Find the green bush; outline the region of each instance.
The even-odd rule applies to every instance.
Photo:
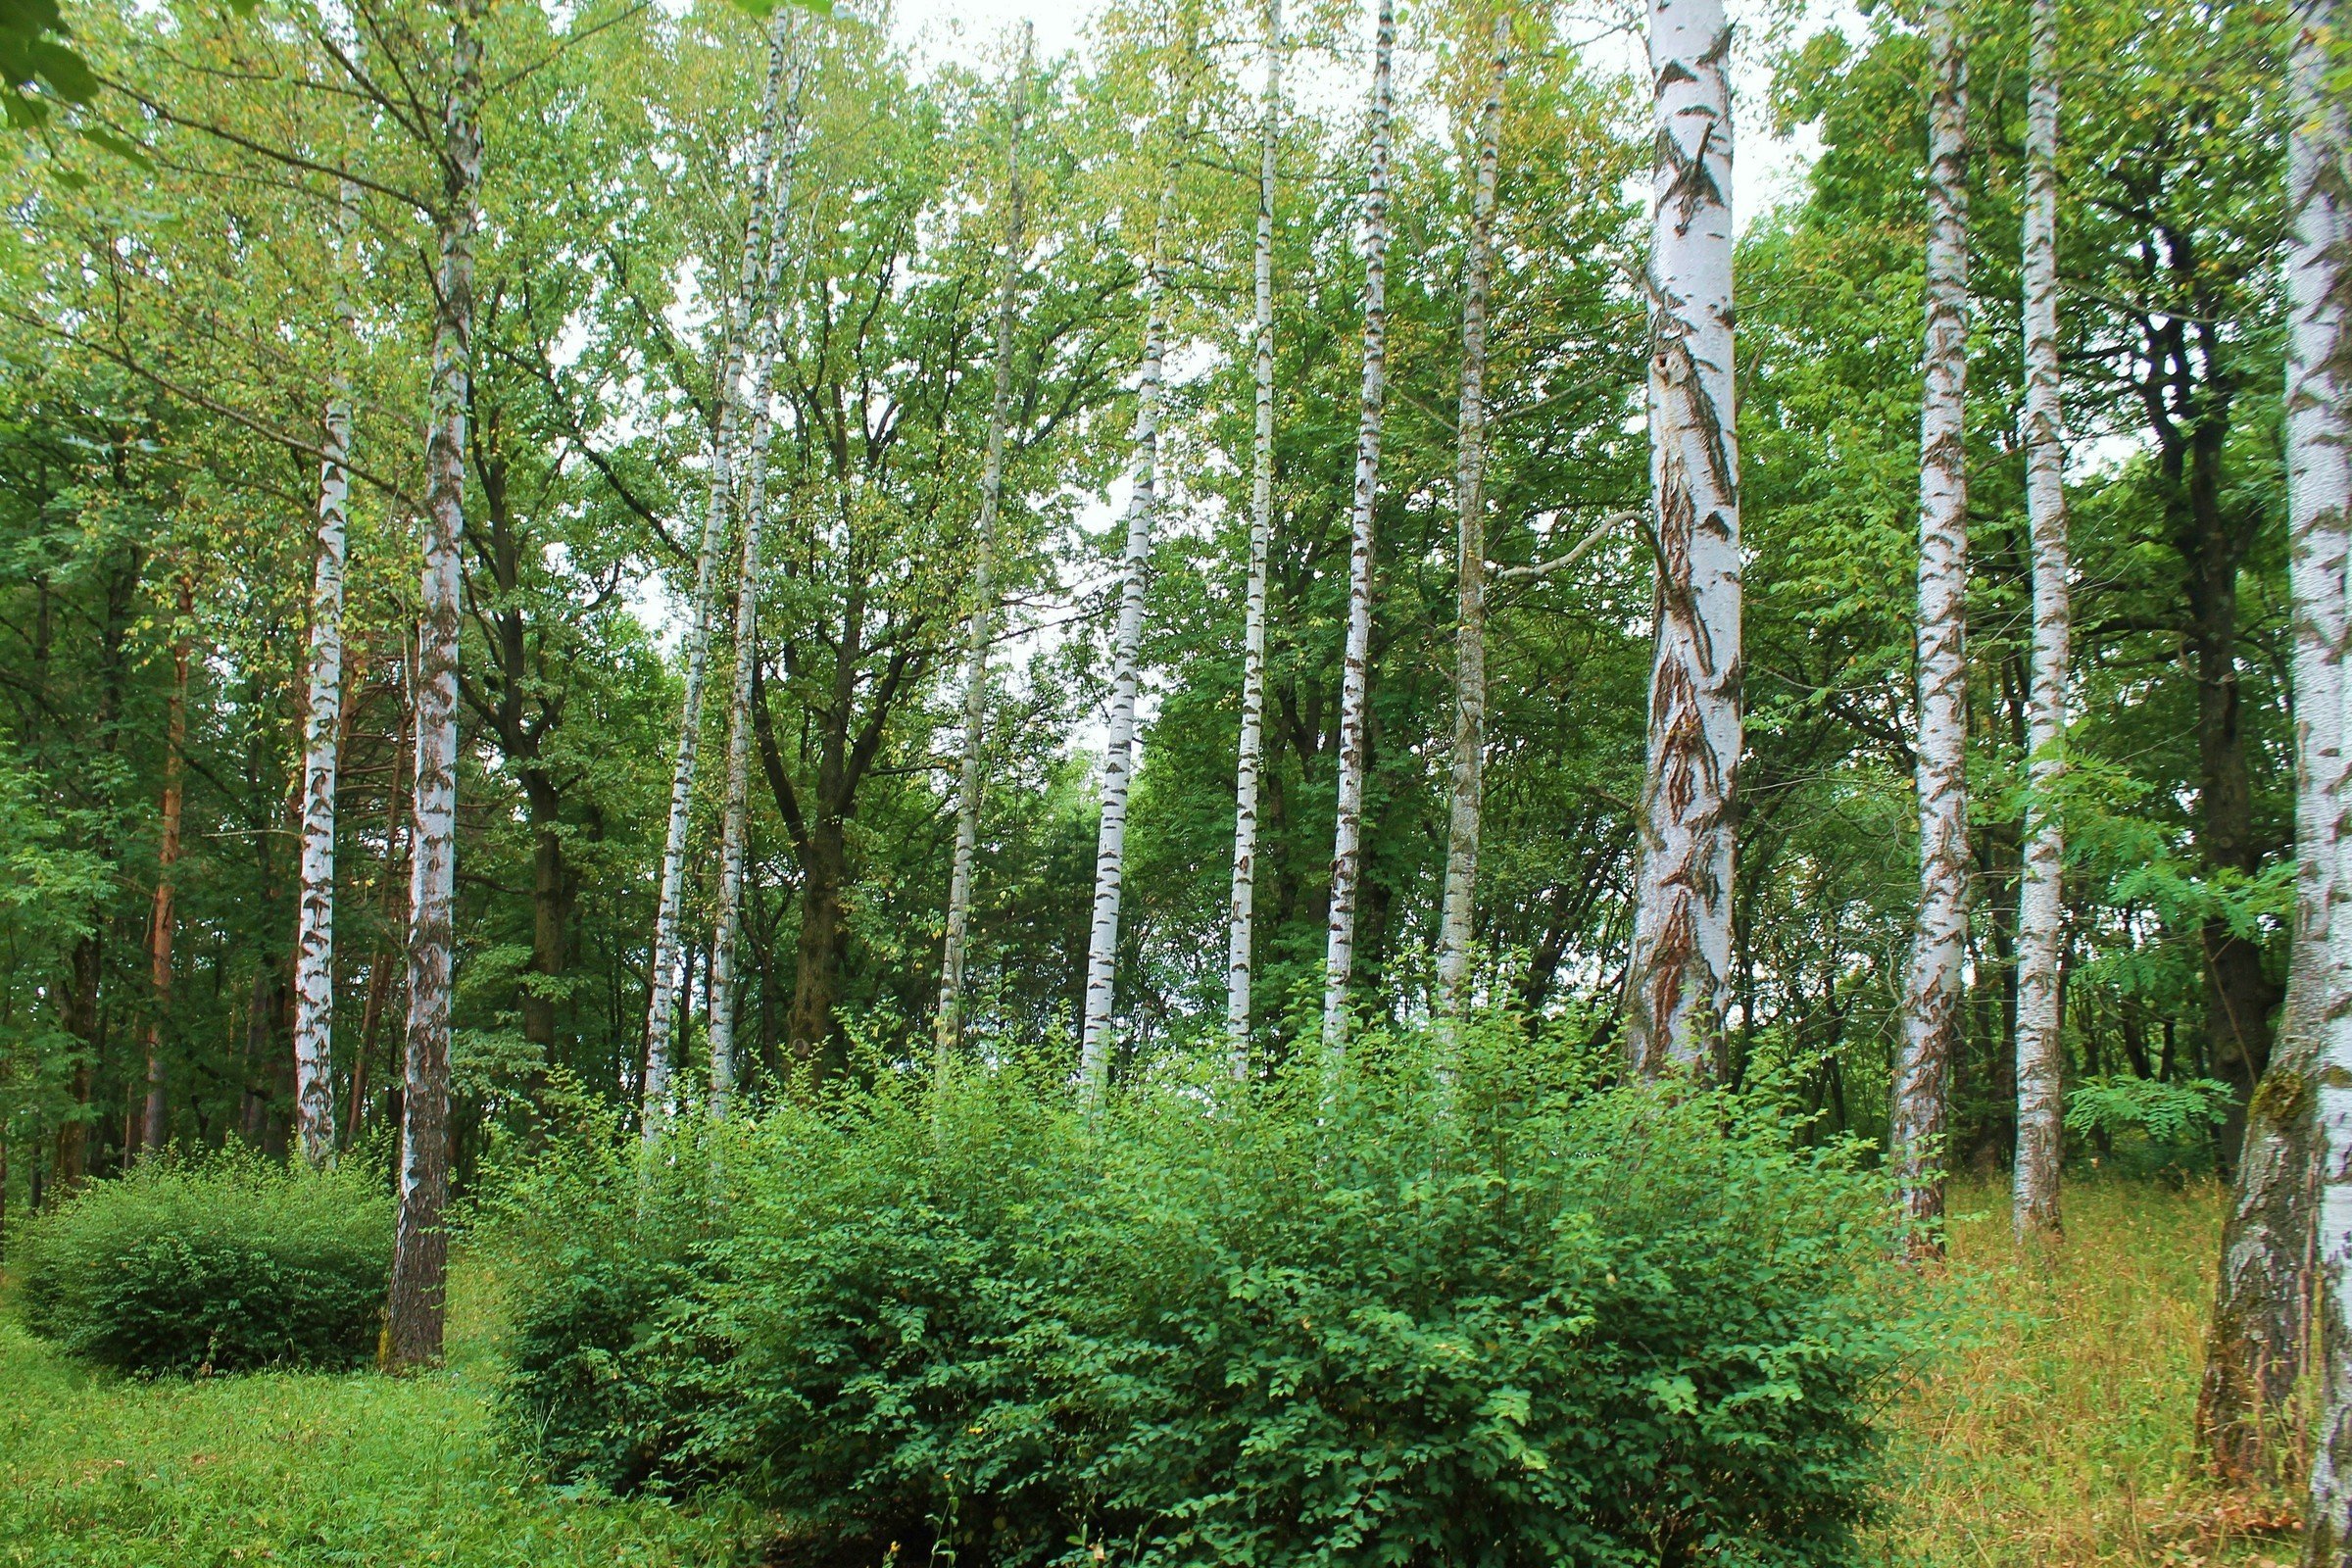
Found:
[[[1123,1561],[1217,1564],[1817,1563],[1845,1560],[1876,1482],[1875,1403],[1912,1339],[1882,1189],[1841,1152],[1802,1152],[1725,1097],[1593,1090],[1571,1054],[1507,1024],[1467,1029],[1441,1065],[1432,1041],[1366,1034],[1337,1087],[1308,1071],[1262,1086],[1164,1080],[1118,1096],[1090,1121],[1052,1073],[975,1072],[937,1102],[886,1090],[736,1127],[655,1175],[653,1189],[710,1180],[673,1272],[606,1316],[608,1263],[567,1262],[525,1283],[536,1343],[595,1339],[598,1372],[620,1386],[583,1402],[581,1365],[519,1357],[509,1407],[552,1461],[626,1484],[626,1468],[581,1462],[595,1419],[650,1400],[677,1422],[621,1424],[667,1451],[641,1470],[729,1479],[797,1520],[812,1542],[953,1550],[960,1564]],[[616,1233],[640,1210],[627,1176],[604,1183],[603,1208]]]
[[[135,1373],[227,1372],[281,1365],[343,1367],[367,1361],[374,1348],[390,1259],[393,1211],[378,1176],[351,1165],[333,1174],[275,1167],[229,1152],[191,1162],[152,1161],[119,1180],[94,1183],[27,1227],[22,1246],[22,1304],[27,1327],[81,1358]]]

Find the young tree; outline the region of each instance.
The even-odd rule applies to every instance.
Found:
[[[1348,995],[1353,969],[1363,797],[1366,768],[1368,686],[1375,524],[1386,390],[1386,255],[1390,235],[1389,195],[1393,109],[1394,0],[1377,0],[1366,196],[1363,211],[1364,298],[1362,372],[1350,539],[1348,613],[1343,661],[1337,780],[1338,804],[1330,885],[1322,1024],[1323,1047],[1336,1058],[1346,1046]]]
[[[1730,988],[1735,851],[1734,798],[1741,743],[1741,599],[1737,433],[1734,422],[1731,185],[1734,148],[1728,83],[1729,23],[1720,0],[1651,0],[1648,34],[1655,124],[1649,290],[1653,340],[1647,391],[1656,557],[1655,624],[1632,951],[1627,973],[1626,1054],[1635,1072],[1655,1077],[1671,1068],[1703,1076],[1711,1071]]]
[[[1966,326],[1965,58],[1954,0],[1936,0],[1929,13],[1930,109],[1925,391],[1921,427],[1917,647],[1918,698],[1916,757],[1921,896],[1906,984],[1895,1068],[1889,1152],[1910,1217],[1924,1227],[1940,1216],[1950,1070],[1965,986],[1969,859],[1964,762],[1966,712],[1965,624],[1967,572],[1963,422]]]
[[[772,175],[778,120],[782,112],[788,8],[779,7],[771,24],[767,68],[752,150],[753,192],[737,268],[735,293],[728,303],[717,359],[712,437],[703,529],[698,552],[693,608],[687,635],[684,696],[671,781],[651,958],[646,1057],[640,1107],[641,1130],[647,1141],[657,1137],[669,1110],[673,1068],[671,1037],[679,1007],[682,952],[680,930],[686,858],[695,778],[698,769],[701,714],[719,556],[733,485],[734,448],[742,416],[740,383],[750,323],[758,318],[765,190]]]
[[[168,1087],[163,1054],[172,992],[177,863],[181,858],[188,694],[193,615],[192,585],[184,569],[178,579],[172,656],[172,683],[168,705],[157,881],[153,897],[149,927],[150,1005],[145,1048],[145,1094],[139,1145],[152,1153],[164,1151],[170,1136]]]
[[[483,152],[481,124],[483,0],[456,0],[451,19],[451,69],[439,155],[438,258],[426,454],[425,539],[417,662],[409,968],[410,997],[395,1242],[381,1356],[388,1371],[437,1363],[442,1353],[447,1239],[442,1220],[449,1185],[449,1063],[456,832],[458,665],[466,423],[473,318],[473,249]]]
[[[1448,838],[1437,956],[1437,981],[1442,1008],[1457,1012],[1465,1003],[1474,915],[1483,793],[1486,723],[1486,432],[1487,315],[1492,264],[1492,239],[1504,97],[1510,64],[1510,14],[1506,9],[1494,17],[1488,92],[1480,114],[1472,174],[1472,203],[1463,282],[1462,354],[1455,495],[1458,517],[1455,713],[1448,808]]]
[[[1244,638],[1244,663],[1236,777],[1235,841],[1229,909],[1227,999],[1227,1032],[1234,1074],[1246,1077],[1249,1063],[1253,973],[1252,946],[1260,783],[1266,697],[1266,615],[1273,501],[1275,343],[1273,325],[1274,205],[1281,123],[1282,0],[1265,0],[1258,202],[1253,265],[1255,426]]]
[[[997,311],[993,389],[983,467],[972,583],[973,605],[966,621],[962,730],[956,824],[945,931],[940,997],[935,1026],[938,1070],[944,1075],[959,1039],[967,939],[983,776],[989,643],[994,619],[996,524],[1001,502],[1007,431],[1011,407],[1015,326],[1024,239],[1021,141],[1032,64],[1034,29],[1024,24],[1022,48],[1011,85],[1005,158],[1005,228]]]
[[[321,426],[321,448],[302,794],[300,883],[294,1000],[294,1044],[297,1126],[302,1156],[313,1166],[324,1165],[333,1155],[332,1032],[334,1000],[334,893],[338,753],[343,704],[343,611],[353,389],[346,359],[358,331],[351,271],[356,270],[357,190],[347,181],[342,184],[336,250],[339,338]]]
[[[2070,635],[2070,564],[2063,488],[2064,446],[2056,294],[2056,146],[2060,90],[2056,0],[2034,0],[2031,10],[2023,324],[2026,384],[2025,432],[2028,509],[2033,545],[2034,613],[2029,742],[2032,797],[2019,900],[2016,1041],[2017,1134],[2013,1175],[2013,1226],[2020,1239],[2056,1235],[2060,1228],[2059,1184],[2063,1107],[2060,1077],[2064,1057],[2059,992],[2064,920],[2062,829],[2055,794],[2063,776]]]

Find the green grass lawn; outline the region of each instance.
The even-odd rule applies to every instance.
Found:
[[[145,1383],[92,1376],[0,1317],[0,1567],[199,1568],[241,1563],[387,1565],[753,1564],[773,1525],[735,1508],[577,1496],[547,1487],[496,1446],[489,1418],[491,1307],[475,1294],[453,1311],[451,1369],[412,1380],[304,1374]],[[2255,1564],[2292,1561],[2291,1507],[2213,1491],[2196,1479],[2187,1435],[2222,1201],[2217,1189],[2099,1182],[2069,1191],[2069,1245],[2050,1266],[2021,1264],[2008,1248],[2005,1193],[1978,1185],[1955,1193],[1952,1266],[1970,1335],[1892,1405],[1889,1517],[1868,1544],[1868,1561],[1933,1567]]]

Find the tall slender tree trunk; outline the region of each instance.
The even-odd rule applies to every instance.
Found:
[[[346,356],[357,331],[350,277],[338,275],[338,323],[341,328],[322,423],[322,449],[312,616],[302,804],[294,1034],[297,1125],[302,1155],[313,1167],[326,1164],[335,1151],[331,1073],[334,992],[333,927],[338,760],[343,689],[342,624],[353,408]],[[356,267],[357,191],[346,183],[341,195],[337,268],[345,275]]]
[[[1169,324],[1164,250],[1175,195],[1176,164],[1172,161],[1161,196],[1144,283],[1147,318],[1129,473],[1131,487],[1113,659],[1110,721],[1103,767],[1095,888],[1082,1020],[1080,1076],[1083,1093],[1097,1102],[1107,1086],[1128,794],[1132,776],[1136,706],[1147,575],[1156,496],[1162,364]]]
[[[2062,1121],[2059,988],[2063,936],[2063,841],[2056,792],[2063,775],[2070,637],[2070,558],[2062,484],[2064,452],[2056,294],[2056,149],[2060,92],[2057,0],[2033,0],[2031,23],[2024,259],[2025,436],[2029,517],[2033,543],[2034,627],[2028,741],[2032,791],[2019,900],[2015,1069],[2017,1115],[2013,1182],[2013,1227],[2021,1240],[2059,1234]]]
[[[442,130],[438,278],[426,455],[425,534],[417,655],[409,952],[409,1001],[395,1245],[380,1360],[389,1371],[436,1363],[443,1352],[447,1242],[442,1216],[449,1190],[450,1028],[455,866],[460,629],[467,406],[473,311],[473,246],[483,153],[479,109],[482,90],[480,28],[487,0],[455,0],[451,29],[452,75]]]
[[[1922,435],[1917,645],[1918,723],[1916,781],[1920,826],[1921,899],[1908,968],[1893,1083],[1889,1152],[1907,1213],[1919,1227],[1931,1226],[1941,1214],[1951,1067],[1960,1024],[1968,926],[1969,862],[1964,761],[1966,719],[1965,617],[1967,577],[1963,417],[1966,330],[1965,60],[1955,0],[1936,0],[1929,13],[1931,91],[1928,188],[1927,322]]]
[[[1033,30],[1024,25],[1022,51],[1012,86],[1006,152],[1006,223],[998,305],[993,391],[976,532],[972,607],[966,623],[962,740],[956,822],[945,930],[940,1000],[935,1023],[936,1070],[944,1079],[960,1037],[969,918],[982,789],[989,647],[995,611],[994,553],[1011,398],[1014,333],[1024,240],[1024,213],[1020,156],[1033,48]]]
[[[671,1107],[672,1035],[678,1011],[682,950],[680,926],[693,792],[698,767],[701,715],[719,557],[733,485],[734,447],[741,416],[741,387],[747,333],[760,275],[764,185],[771,168],[782,96],[790,6],[778,6],[771,25],[768,66],[752,155],[756,182],[717,366],[711,454],[692,612],[687,634],[684,697],[673,769],[649,972],[648,1043],[640,1126],[647,1141],[660,1135]]]
[[[173,683],[168,707],[164,785],[161,805],[158,877],[152,904],[149,938],[151,1010],[145,1040],[145,1091],[140,1146],[149,1152],[161,1152],[169,1139],[169,1102],[164,1052],[172,991],[176,868],[181,847],[186,712],[193,613],[191,582],[184,572],[178,579],[172,648]]]
[[[2324,885],[2328,956],[2324,1044],[2315,1083],[2317,1140],[2318,1387],[2321,1400],[2304,1554],[2306,1568],[2338,1568],[2352,1560],[2352,836],[2344,816],[2352,799],[2343,751],[2349,691],[2341,663],[2347,621],[2345,558],[2352,527],[2352,115],[2333,81],[2345,63],[2344,11],[2338,0],[2300,0],[2291,60],[2287,270],[2288,328],[2284,402],[2291,570],[2294,574],[2297,739],[2330,724],[2334,753],[2311,756],[2319,803],[2297,820],[2317,835],[2329,862],[2308,873]],[[2303,689],[2306,669],[2316,677],[2315,690]],[[2304,604],[2307,587],[2321,602]]]
[[[1362,806],[1365,782],[1375,525],[1386,384],[1386,261],[1393,107],[1394,0],[1378,0],[1364,221],[1365,290],[1362,368],[1349,560],[1349,606],[1343,659],[1335,839],[1331,870],[1322,1027],[1323,1048],[1336,1060],[1345,1048],[1355,943]]]
[[[1742,613],[1734,368],[1732,169],[1735,145],[1727,78],[1731,27],[1721,0],[1650,0],[1648,38],[1653,96],[1651,349],[1647,392],[1656,564],[1655,625],[1632,945],[1627,972],[1624,1049],[1631,1070],[1647,1078],[1674,1070],[1706,1077],[1715,1070],[1732,979],[1737,772],[1742,744]]]
[[[797,73],[788,93],[776,164],[768,172],[763,246],[764,259],[751,330],[753,363],[747,478],[736,607],[734,662],[729,706],[729,737],[709,1002],[710,1113],[723,1118],[733,1094],[739,1070],[735,1040],[737,949],[740,935],[740,905],[748,838],[750,758],[753,739],[751,705],[758,655],[758,598],[763,574],[761,551],[767,505],[767,456],[773,429],[772,380],[779,331],[777,296],[797,167],[801,85]]]
[[[1283,27],[1281,0],[1266,0],[1264,51],[1265,77],[1261,110],[1259,194],[1254,259],[1255,398],[1252,491],[1245,611],[1244,662],[1237,766],[1236,833],[1229,913],[1227,1030],[1232,1071],[1238,1079],[1249,1072],[1253,980],[1253,913],[1265,704],[1268,576],[1273,507],[1275,348],[1273,322],[1274,206],[1280,132]]]
[[[1485,521],[1487,313],[1491,276],[1491,238],[1496,189],[1504,95],[1510,64],[1510,12],[1502,11],[1494,19],[1488,92],[1481,113],[1472,177],[1472,206],[1465,265],[1456,492],[1458,520],[1455,717],[1449,792],[1448,840],[1437,956],[1437,978],[1441,1006],[1449,1013],[1460,1011],[1467,998],[1482,816],[1486,696],[1486,552]]]

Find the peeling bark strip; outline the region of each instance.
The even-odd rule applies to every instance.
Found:
[[[1732,36],[1722,0],[1650,0],[1649,32],[1654,122],[1650,292],[1652,344],[1647,396],[1657,564],[1654,644],[1633,943],[1627,977],[1625,1048],[1631,1071],[1651,1078],[1672,1070],[1707,1076],[1728,1004],[1732,956],[1736,778],[1742,742],[1740,558],[1734,373],[1732,172],[1734,142],[1726,67]]]
[[[1145,588],[1156,493],[1162,364],[1169,324],[1164,247],[1175,197],[1176,166],[1172,161],[1161,195],[1144,285],[1148,313],[1129,477],[1131,489],[1114,651],[1110,721],[1103,767],[1094,905],[1083,1009],[1080,1073],[1082,1093],[1090,1103],[1099,1103],[1107,1086],[1127,802],[1131,779]]]
[[[976,534],[972,608],[966,627],[962,751],[956,838],[945,931],[940,1001],[935,1024],[936,1071],[944,1078],[960,1036],[963,981],[967,959],[967,937],[983,773],[989,640],[996,607],[993,578],[995,535],[1003,485],[1004,454],[1010,411],[1015,327],[1024,240],[1024,215],[1020,153],[1033,51],[1033,28],[1024,24],[1021,57],[1011,85],[1006,153],[1006,231],[1001,263],[993,388]]]
[[[148,1152],[162,1152],[169,1138],[169,1109],[163,1054],[172,990],[176,866],[181,853],[186,710],[193,620],[192,584],[184,572],[178,579],[172,651],[173,680],[167,712],[167,744],[160,819],[158,877],[153,899],[149,936],[151,1006],[145,1040],[145,1086],[140,1144]]]
[[[751,329],[753,365],[749,400],[748,477],[742,525],[719,870],[709,993],[710,1114],[724,1117],[737,1079],[735,956],[739,938],[741,890],[748,836],[749,771],[753,730],[751,709],[758,644],[758,598],[762,575],[761,548],[767,506],[767,458],[773,431],[772,381],[779,335],[778,291],[799,153],[802,79],[797,68],[788,93],[776,167],[769,172],[760,245],[764,258]]]
[[[1362,373],[1350,546],[1349,606],[1343,665],[1337,787],[1338,803],[1331,875],[1322,1035],[1326,1051],[1336,1060],[1346,1046],[1348,994],[1352,974],[1365,766],[1374,534],[1385,401],[1386,294],[1385,260],[1389,237],[1389,192],[1393,108],[1394,2],[1378,0],[1364,221],[1365,290]]]
[[[1441,1008],[1457,1014],[1466,1001],[1482,814],[1486,687],[1486,612],[1485,520],[1487,313],[1491,279],[1491,234],[1495,202],[1504,95],[1510,63],[1510,15],[1506,10],[1494,17],[1490,82],[1479,122],[1465,270],[1456,491],[1458,517],[1456,715],[1451,762],[1448,841],[1436,966]]]
[[[294,1027],[297,1124],[302,1157],[315,1168],[330,1162],[335,1149],[331,1069],[334,994],[333,933],[338,739],[342,711],[343,659],[342,625],[353,409],[346,354],[358,331],[350,275],[356,270],[357,190],[346,181],[341,190],[337,254],[337,322],[341,329],[323,416],[303,781]]]
[[[733,450],[739,424],[747,325],[757,311],[753,295],[760,279],[761,220],[781,106],[790,6],[778,6],[771,24],[768,65],[752,153],[753,196],[738,267],[736,295],[728,304],[714,386],[716,403],[704,525],[698,556],[693,612],[686,639],[686,678],[662,858],[649,979],[648,1041],[640,1115],[641,1131],[648,1142],[658,1136],[672,1107],[671,1034],[678,1010],[681,956],[680,924],[686,857],[718,560],[732,486]]]
[[[2296,602],[2297,730],[2321,701],[2330,706],[2312,725],[2332,724],[2332,754],[2315,746],[2310,765],[2320,787],[2308,822],[2327,860],[2310,874],[2324,881],[2327,946],[2324,1028],[2314,1095],[2319,1162],[2314,1250],[2317,1263],[2319,1425],[2314,1446],[2304,1564],[2333,1568],[2352,1559],[2352,906],[2351,779],[2345,773],[2346,700],[2352,693],[2340,662],[2348,620],[2344,572],[2347,537],[2352,535],[2352,113],[2330,82],[2346,59],[2340,0],[2301,0],[2291,63],[2288,201],[2292,223],[2287,249],[2288,336],[2284,400],[2291,570]],[[2317,690],[2302,689],[2307,667],[2317,679]],[[2322,601],[2305,609],[2306,587]]]
[[[2018,1101],[2013,1177],[2013,1227],[2020,1240],[2059,1234],[2062,1126],[2060,970],[2063,936],[2063,841],[2055,794],[2063,777],[2070,632],[2070,558],[2063,491],[2064,441],[2056,296],[2056,153],[2060,88],[2056,0],[2034,0],[2031,15],[2023,311],[2027,496],[2033,555],[2034,612],[2029,735],[2031,796],[2019,898],[2015,1074]]]
[[[1253,904],[1265,694],[1267,586],[1273,502],[1275,348],[1273,326],[1274,205],[1280,126],[1282,40],[1282,0],[1267,0],[1263,45],[1265,76],[1261,113],[1259,196],[1254,258],[1255,416],[1252,492],[1246,606],[1242,710],[1237,761],[1236,834],[1230,903],[1227,1029],[1232,1071],[1237,1078],[1248,1076],[1253,974]]]
[[[1964,768],[1966,540],[1963,419],[1966,326],[1965,62],[1954,0],[1936,0],[1928,18],[1931,63],[1925,383],[1923,404],[1917,629],[1918,721],[1916,775],[1920,828],[1921,902],[1913,938],[1893,1082],[1889,1153],[1908,1215],[1922,1227],[1940,1217],[1950,1068],[1963,996],[1969,863]]]
[[[395,1247],[380,1360],[389,1371],[436,1363],[442,1355],[447,1248],[443,1217],[449,1183],[448,1111],[456,814],[457,710],[467,404],[473,310],[473,248],[483,150],[478,111],[482,92],[480,27],[487,0],[457,0],[452,13],[452,74],[440,151],[439,262],[426,456],[425,532],[417,665],[409,966],[410,994]]]

